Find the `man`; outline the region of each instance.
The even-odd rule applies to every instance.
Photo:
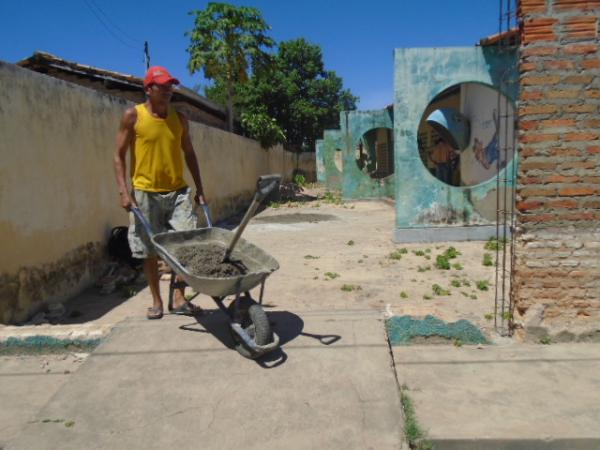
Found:
[[[168,229],[183,230],[196,228],[197,220],[191,198],[191,190],[183,180],[183,161],[184,159],[194,181],[196,189],[193,199],[196,204],[205,204],[204,196],[198,164],[189,133],[189,125],[187,119],[175,110],[170,103],[174,87],[180,83],[163,67],[156,66],[148,69],[144,82],[144,88],[147,98],[146,102],[126,110],[122,117],[118,133],[114,164],[121,205],[128,212],[132,206],[138,206],[150,223],[155,233],[167,231]],[[144,259],[143,269],[151,291],[153,303],[147,312],[147,319],[160,319],[163,315],[163,304],[159,288],[158,259],[141,225],[131,212],[128,239],[134,257]],[[201,310],[185,300],[183,283],[179,279],[174,292],[172,312],[180,314],[197,314]],[[131,148],[131,174],[132,192],[127,188],[125,156]]]
[[[430,149],[430,160],[436,164],[435,176],[442,181],[448,184],[452,184],[453,174],[453,160],[458,157],[458,155],[452,145],[447,142],[443,139],[440,139],[437,144]]]

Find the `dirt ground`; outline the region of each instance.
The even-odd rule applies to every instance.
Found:
[[[264,301],[267,308],[295,311],[309,310],[374,309],[390,314],[419,316],[432,315],[447,321],[466,319],[477,325],[489,336],[493,329],[495,267],[483,265],[484,252],[494,257],[496,252],[483,249],[485,242],[459,242],[395,244],[392,239],[395,225],[395,210],[392,204],[382,201],[340,202],[330,196],[323,197],[323,191],[306,190],[307,194],[320,195],[321,199],[273,204],[255,217],[244,232],[243,237],[274,256],[280,262],[281,268],[267,279]],[[437,269],[435,265],[437,256],[447,251],[452,246],[459,254],[448,262],[453,266],[448,270]],[[201,295],[196,301],[210,308],[210,300]]]

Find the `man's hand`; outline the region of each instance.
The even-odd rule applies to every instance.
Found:
[[[206,205],[206,202],[203,194],[199,194],[197,191],[196,194],[194,196],[194,200],[196,204],[201,205]]]
[[[129,212],[132,206],[138,206],[135,202],[131,197],[129,193],[124,193],[120,194],[120,201],[121,207],[125,209],[128,213]]]

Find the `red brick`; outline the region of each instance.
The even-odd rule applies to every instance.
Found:
[[[600,98],[600,89],[589,89],[584,92],[584,95],[589,98]]]
[[[596,53],[598,49],[598,45],[594,44],[572,44],[564,47],[563,50],[564,53],[570,55],[576,55]]]
[[[558,60],[552,60],[550,61],[545,61],[543,66],[547,69],[552,70],[557,70],[574,69],[576,64],[572,61]]]
[[[573,76],[568,76],[563,79],[562,82],[566,84],[583,84],[585,85],[591,83],[591,82],[593,78],[592,76],[584,75],[571,75]]]
[[[600,184],[600,176],[586,176],[582,178],[582,182],[586,183],[595,184]]]
[[[598,139],[600,135],[596,133],[567,133],[562,137],[566,141],[587,141],[596,140]]]
[[[563,35],[570,39],[595,39],[597,36],[597,18],[593,16],[580,16],[578,17],[571,17],[564,20]]]
[[[524,185],[530,185],[534,184],[536,185],[541,183],[541,179],[536,177],[520,177],[519,180],[520,183]]]
[[[540,121],[540,126],[544,128],[568,127],[572,127],[576,126],[576,121],[573,119],[552,119],[548,120],[544,120]]]
[[[554,9],[563,11],[569,9],[577,11],[584,10],[589,10],[600,7],[599,0],[554,0]]]
[[[524,15],[532,13],[546,12],[547,5],[546,4],[546,0],[521,0],[519,3],[519,15]]]
[[[519,115],[538,114],[548,114],[553,113],[558,111],[558,107],[555,105],[534,105],[530,106],[523,106],[519,108]]]
[[[560,80],[560,76],[556,75],[551,75],[549,76],[526,76],[521,78],[521,85],[525,86],[530,85],[550,85],[557,84]]]
[[[528,62],[524,62],[520,64],[519,68],[521,72],[523,72],[532,71],[537,69],[537,65],[534,63]]]
[[[524,160],[526,161],[522,161],[519,167],[522,171],[541,169],[548,169],[552,170],[556,169],[557,164],[554,162],[544,162],[530,161]]]
[[[537,149],[531,148],[525,148],[520,151],[520,155],[523,157],[535,156],[537,153]]]
[[[576,182],[580,179],[579,178],[578,176],[565,176],[557,174],[553,174],[548,176],[543,179],[544,182],[549,183],[571,183]]]
[[[516,207],[519,211],[525,211],[539,209],[543,207],[544,203],[540,201],[520,201],[522,202],[517,202]]]
[[[521,91],[520,96],[521,100],[538,100],[543,98],[543,92],[541,91]]]
[[[552,18],[534,18],[523,21],[522,42],[524,45],[532,42],[545,41],[552,41],[556,40],[556,35],[554,31],[554,26],[559,20]]]
[[[600,59],[592,59],[588,60],[583,60],[581,63],[581,64],[583,68],[588,69],[600,68]]]
[[[592,209],[600,209],[600,200],[588,200],[590,201],[586,201],[582,202],[582,206],[583,208]]]
[[[526,47],[522,50],[521,55],[525,58],[535,56],[552,56],[557,54],[559,47],[551,47],[545,46],[547,47],[536,47],[530,48]]]
[[[585,125],[586,127],[600,129],[600,119],[590,119],[585,121]]]
[[[563,107],[563,111],[567,113],[588,113],[595,112],[597,108],[596,105],[588,104],[584,104],[586,105],[567,105]]]
[[[593,154],[600,154],[600,146],[590,146],[586,149],[588,153]]]
[[[560,164],[559,168],[560,170],[571,169],[592,169],[596,168],[597,164],[596,162],[592,161],[571,161],[569,162],[565,162]]]
[[[569,99],[576,98],[579,96],[580,90],[550,90],[546,92],[546,97],[552,99],[561,98],[565,98]]]
[[[558,148],[558,147],[550,150],[550,155],[553,156],[581,156],[582,152],[578,149],[572,148]]]
[[[560,196],[582,196],[593,195],[596,189],[589,187],[565,187],[563,188],[559,188],[558,192]]]
[[[523,198],[536,197],[551,197],[556,195],[556,189],[552,188],[534,188],[526,187],[528,188],[523,188],[518,192]]]
[[[524,143],[546,142],[559,140],[560,134],[526,134],[520,138],[520,141]]]
[[[576,200],[570,199],[555,199],[557,200],[553,200],[549,201],[548,206],[552,207],[553,208],[560,208],[573,209],[578,207],[578,203]]]
[[[557,220],[575,221],[586,220],[594,220],[595,216],[593,213],[589,212],[579,212],[577,213],[561,214],[557,214],[556,217]]]
[[[557,217],[553,214],[535,214],[533,215],[522,215],[519,219],[523,222],[548,222],[555,221]]]

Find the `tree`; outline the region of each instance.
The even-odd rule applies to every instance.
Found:
[[[285,135],[288,146],[298,150],[314,150],[315,141],[320,137],[325,129],[339,127],[339,111],[356,109],[357,97],[353,96],[349,90],[344,90],[342,79],[333,71],[325,70],[320,47],[301,38],[280,43],[277,54],[273,57],[273,63],[265,70],[256,71],[248,84],[243,87],[239,97],[240,104],[246,113],[261,113],[274,119]]]
[[[233,131],[233,106],[236,87],[248,81],[250,71],[256,71],[269,64],[269,55],[264,49],[272,48],[274,41],[264,33],[271,28],[266,23],[257,9],[249,7],[238,7],[224,3],[210,2],[205,10],[194,10],[189,13],[195,16],[195,22],[194,29],[185,33],[190,39],[190,44],[187,50],[190,56],[188,67],[192,75],[202,69],[205,78],[221,84],[225,87],[227,105],[229,130]]]

